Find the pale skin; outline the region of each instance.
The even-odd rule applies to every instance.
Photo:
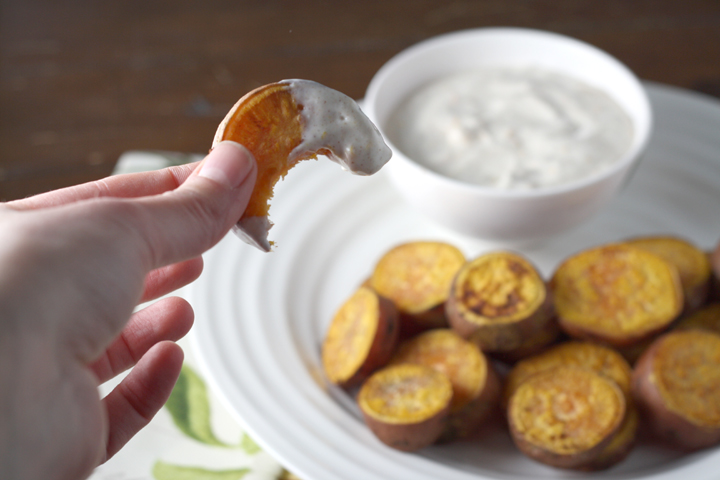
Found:
[[[239,144],[223,141],[201,163],[146,173],[118,176],[0,205],[0,479],[86,479],[95,467],[110,458],[152,419],[166,401],[178,377],[183,359],[182,350],[175,342],[188,332],[194,320],[191,306],[179,297],[166,297],[133,314],[136,305],[163,296],[195,280],[202,270],[201,254],[218,242],[243,213],[255,181],[257,167],[251,154]],[[131,368],[135,367],[106,398],[99,398],[98,385]]]

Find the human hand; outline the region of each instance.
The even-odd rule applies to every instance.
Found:
[[[0,205],[0,417],[0,479],[85,479],[96,466],[112,456],[155,415],[167,399],[177,379],[183,359],[182,350],[174,342],[189,331],[194,317],[190,305],[178,298],[167,298],[133,314],[137,304],[160,297],[196,279],[203,267],[200,255],[224,237],[245,209],[258,172],[252,155],[239,144],[223,141],[198,165],[187,165],[154,172],[119,176]],[[97,386],[133,366],[132,370],[104,400],[99,398]]]

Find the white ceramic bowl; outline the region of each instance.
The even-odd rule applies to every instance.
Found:
[[[366,112],[382,132],[392,149],[394,156],[385,168],[393,183],[407,201],[435,221],[460,233],[488,240],[521,243],[550,237],[578,224],[592,215],[617,194],[632,172],[648,143],[652,126],[652,112],[646,92],[637,78],[628,68],[607,53],[581,41],[549,32],[516,28],[482,28],[443,35],[419,43],[394,56],[376,73],[367,90],[364,106]],[[489,66],[535,66],[574,77],[609,94],[627,113],[633,123],[634,135],[630,148],[612,167],[592,176],[559,186],[527,191],[504,190],[478,186],[448,178],[420,165],[402,153],[387,136],[387,121],[402,100],[422,85],[449,74]]]

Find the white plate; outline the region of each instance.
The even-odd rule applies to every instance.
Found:
[[[276,224],[270,235],[277,243],[276,251],[265,255],[230,235],[206,255],[205,273],[189,290],[197,318],[191,338],[204,373],[227,407],[241,420],[256,440],[281,463],[305,480],[441,480],[555,478],[586,478],[586,474],[558,470],[535,463],[518,453],[507,434],[496,430],[478,441],[428,448],[414,455],[395,451],[378,442],[365,426],[350,396],[323,380],[319,351],[324,332],[335,310],[367,275],[381,254],[402,240],[441,239],[458,245],[469,257],[496,246],[460,237],[429,222],[403,204],[382,174],[367,179],[349,175],[327,160],[299,165],[278,188],[270,213]],[[684,91],[656,85],[647,85],[656,115],[656,131],[643,163],[620,197],[608,208],[577,229],[542,246],[522,250],[548,275],[562,257],[586,247],[639,234],[667,233],[683,235],[707,250],[720,240],[720,102]],[[717,478],[720,467],[720,450],[715,449],[683,457],[663,449],[638,446],[626,461],[611,470],[595,474],[593,478],[636,479]]]

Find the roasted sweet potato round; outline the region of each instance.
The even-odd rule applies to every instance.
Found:
[[[486,352],[506,352],[519,348],[541,331],[553,318],[552,303],[544,281],[534,266],[524,257],[516,253],[505,251],[498,251],[484,254],[465,264],[459,271],[454,279],[446,305],[448,320],[453,329],[463,336],[475,342]]]
[[[696,450],[720,443],[720,335],[706,330],[683,330],[664,334],[653,343],[637,362],[633,375],[633,393],[644,418],[658,437],[681,449]]]
[[[264,251],[271,251],[272,243],[266,238],[271,225],[268,215],[270,201],[276,182],[301,160],[316,158],[320,155],[325,155],[353,173],[368,175],[375,173],[390,159],[391,153],[378,131],[353,100],[339,92],[312,81],[295,79],[282,81],[262,86],[244,95],[231,109],[218,127],[213,143],[213,148],[219,141],[230,140],[242,144],[252,152],[257,162],[257,179],[246,209],[233,231],[244,240]]]
[[[444,306],[450,289],[450,285],[456,273],[465,262],[465,255],[457,248],[444,242],[426,241],[413,241],[396,246],[384,254],[377,263],[370,279],[370,285],[381,295],[393,301],[401,315],[402,328],[408,336],[430,328],[447,327]]]
[[[685,314],[690,313],[697,310],[705,304],[709,294],[711,275],[711,268],[709,260],[705,252],[700,249],[688,240],[670,236],[636,237],[627,241],[631,245],[646,250],[659,256],[675,266],[678,272],[683,291],[685,303]]]
[[[371,289],[361,286],[337,311],[328,329],[322,347],[322,361],[325,373],[330,381],[344,387],[351,387],[360,383],[371,373],[378,368],[385,365],[392,355],[398,340],[399,328],[397,312],[392,302],[379,296]]]
[[[632,369],[626,360],[617,352],[611,348],[587,341],[568,341],[553,347],[537,355],[528,358],[517,363],[506,377],[504,387],[504,398],[506,403],[519,386],[530,377],[540,372],[563,366],[572,366],[586,368],[609,378],[614,381],[628,398],[631,396],[631,387]]]
[[[565,260],[555,271],[550,283],[560,326],[572,337],[601,341],[619,347],[635,344],[664,330],[676,319],[683,309],[683,293],[677,269],[662,258],[645,250],[625,244],[609,244],[580,252]]]
[[[450,329],[434,329],[423,333],[402,343],[389,364],[413,363],[428,366],[446,375],[452,384],[453,394],[447,425],[439,441],[446,442],[467,437],[476,432],[482,423],[498,404],[500,393],[500,381],[492,365],[476,345],[464,339]]]
[[[582,468],[598,457],[612,441],[619,430],[625,417],[626,407],[625,396],[615,382],[604,376],[587,369],[575,367],[559,367],[535,374],[520,385],[510,399],[508,410],[508,421],[513,440],[520,450],[531,458],[549,465],[562,468]]]
[[[444,430],[453,394],[452,386],[447,376],[428,366],[413,364],[399,364],[386,367],[377,371],[364,382],[358,394],[357,401],[366,423],[375,435],[384,443],[393,448],[404,451],[415,451],[430,445],[436,441]]]
[[[631,393],[632,370],[627,361],[614,349],[594,343],[583,341],[571,341],[562,343],[534,356],[517,363],[505,379],[504,399],[507,401],[517,389],[521,383],[538,373],[565,366],[587,368],[614,381],[624,394],[626,403],[626,414],[619,431],[609,444],[593,459],[586,464],[578,465],[574,468],[591,471],[606,469],[616,464],[626,457],[634,446],[638,424],[638,417]]]

